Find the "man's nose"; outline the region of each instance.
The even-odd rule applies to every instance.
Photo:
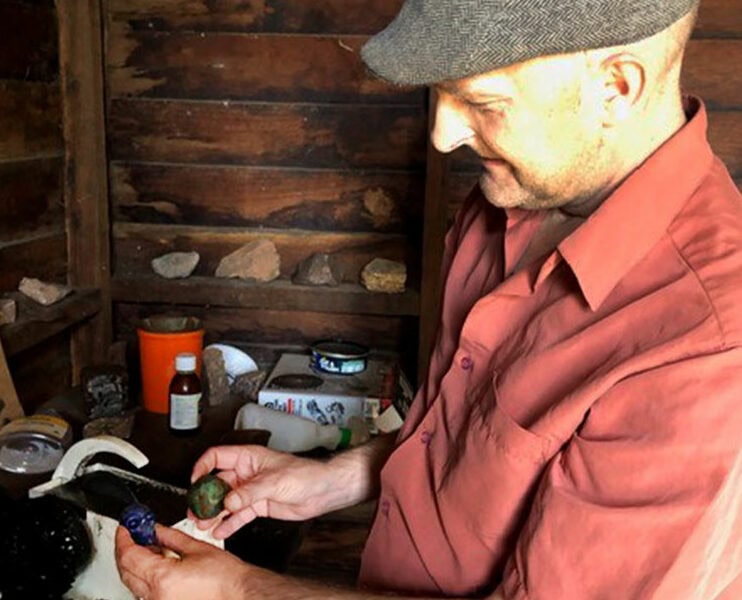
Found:
[[[439,152],[448,153],[471,141],[475,135],[463,111],[453,102],[442,95],[438,95],[435,102],[435,116],[431,139],[433,145]]]

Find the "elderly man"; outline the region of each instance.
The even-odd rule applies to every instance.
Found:
[[[515,599],[701,599],[742,597],[742,456],[742,205],[737,189],[706,141],[706,112],[699,99],[681,97],[679,82],[682,58],[695,19],[695,0],[478,0],[407,0],[396,20],[364,47],[364,60],[376,75],[399,84],[432,84],[438,93],[432,142],[443,153],[467,145],[482,159],[482,175],[447,237],[441,322],[428,376],[396,441],[384,438],[321,463],[251,447],[210,449],[195,465],[194,478],[215,468],[234,486],[215,534],[224,538],[258,515],[301,520],[378,496],[378,509],[363,557],[359,591],[333,590],[263,571],[166,528],[158,528],[160,542],[182,554],[180,562],[134,546],[124,531],[118,533],[118,559],[123,580],[143,598],[366,599],[386,591],[409,597],[481,597]]]

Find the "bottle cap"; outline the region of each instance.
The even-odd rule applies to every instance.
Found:
[[[340,429],[341,437],[337,447],[339,449],[343,449],[349,447],[351,441],[352,433],[351,429],[341,427]]]
[[[176,371],[181,372],[190,372],[196,370],[196,356],[191,353],[181,353],[176,356],[175,365]]]

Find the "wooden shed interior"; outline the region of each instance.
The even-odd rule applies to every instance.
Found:
[[[425,89],[398,89],[375,80],[362,66],[358,51],[367,37],[387,25],[402,3],[398,0],[59,0],[0,0],[0,294],[13,294],[23,276],[73,285],[76,293],[59,304],[43,310],[21,306],[18,322],[0,328],[0,335],[18,393],[27,413],[76,380],[81,367],[102,360],[114,339],[132,339],[138,318],[173,309],[203,318],[208,339],[273,348],[301,346],[325,337],[339,337],[398,354],[411,380],[425,364],[436,322],[437,275],[444,233],[451,216],[476,179],[476,163],[463,152],[444,158],[428,145],[429,98]],[[742,184],[742,16],[738,0],[702,0],[700,19],[687,56],[683,80],[688,91],[703,97],[710,112],[710,140],[738,182]],[[274,241],[281,256],[281,279],[268,284],[249,284],[212,277],[220,258],[248,241],[264,238]],[[403,260],[408,266],[407,292],[400,294],[373,294],[358,285],[359,270],[375,256]],[[296,265],[315,252],[336,253],[344,267],[345,281],[337,288],[306,288],[289,282]],[[150,259],[173,250],[197,250],[202,259],[190,279],[166,280],[152,274]]]

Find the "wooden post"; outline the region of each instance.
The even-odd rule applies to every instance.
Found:
[[[68,245],[69,283],[75,287],[98,288],[101,293],[101,310],[94,318],[73,331],[71,352],[72,356],[73,381],[78,382],[80,368],[93,363],[97,357],[104,356],[111,342],[112,334],[110,288],[110,268],[107,166],[105,135],[105,122],[103,37],[100,0],[57,0],[60,46],[60,62],[65,160],[64,192]]]
[[[441,292],[440,271],[443,254],[445,234],[447,230],[448,191],[449,157],[438,152],[428,140],[424,217],[421,295],[418,358],[418,384],[422,383],[426,377],[428,364],[438,325]],[[431,89],[429,100],[429,132],[432,132],[435,117],[436,93]]]

